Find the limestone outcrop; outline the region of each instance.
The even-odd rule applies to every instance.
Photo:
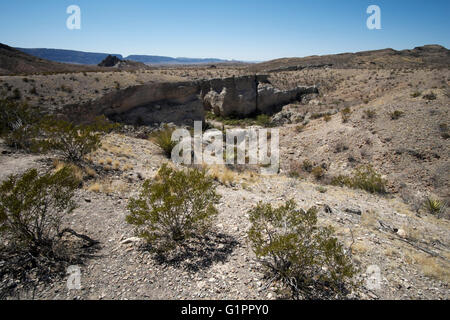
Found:
[[[272,114],[280,110],[283,105],[299,99],[304,94],[318,92],[316,87],[298,87],[294,89],[283,91],[273,87],[268,80],[268,75],[251,75],[246,76],[218,79],[178,82],[153,83],[131,87],[108,94],[100,99],[89,104],[84,109],[97,114],[103,114],[114,121],[131,124],[150,124],[166,122],[172,122],[178,124],[191,124],[194,120],[204,120],[205,110],[212,110],[215,114],[226,117],[232,116],[239,117],[244,117],[259,113]]]

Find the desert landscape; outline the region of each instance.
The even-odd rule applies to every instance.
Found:
[[[251,211],[260,201],[278,208],[292,198],[302,209],[317,208],[317,225],[333,227],[335,236],[357,271],[352,277],[356,284],[351,290],[326,297],[353,299],[450,299],[450,228],[448,202],[450,198],[449,126],[450,122],[450,51],[437,44],[401,51],[389,49],[351,54],[282,59],[257,64],[233,63],[152,66],[112,59],[112,65],[102,66],[69,65],[36,58],[5,45],[0,46],[0,89],[4,114],[8,102],[16,106],[25,104],[31,109],[39,107],[42,112],[82,125],[101,115],[119,126],[100,135],[101,143],[76,161],[71,161],[58,150],[32,151],[16,143],[5,133],[0,140],[0,181],[6,181],[11,175],[20,176],[33,167],[40,174],[58,172],[69,166],[80,180],[73,192],[74,210],[62,218],[61,227],[73,230],[59,239],[65,249],[64,258],[40,254],[35,255],[4,249],[0,258],[0,298],[8,299],[292,299],[283,281],[269,280],[252,246]],[[200,165],[220,198],[215,205],[217,215],[205,234],[191,236],[167,253],[154,252],[126,218],[130,213],[130,199],[138,198],[145,181],[161,181],[160,168],[165,163],[181,172],[196,169],[172,162],[156,137],[158,133],[177,128],[191,128],[194,120],[202,121],[204,126],[225,132],[234,128],[266,128],[279,130],[279,170],[275,174],[262,175],[258,165]],[[71,265],[81,266],[81,285],[79,290],[68,289],[66,268]],[[381,281],[377,287],[368,286],[371,265],[378,268]],[[371,178],[360,183],[355,180],[361,170]],[[4,248],[13,241],[5,237]]]

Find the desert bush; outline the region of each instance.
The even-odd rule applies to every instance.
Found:
[[[213,180],[203,171],[191,169],[186,172],[172,169],[165,164],[160,168],[156,181],[146,180],[143,185],[142,191],[137,199],[131,198],[128,207],[130,213],[125,220],[136,227],[136,234],[144,239],[158,251],[165,251],[171,249],[192,235],[205,231],[210,224],[212,217],[217,214],[216,204],[220,198],[215,189]]]
[[[313,207],[306,211],[302,209],[298,210],[294,201],[289,199],[284,206],[272,208],[271,204],[260,203],[248,212],[251,225],[248,235],[252,248],[265,270],[266,276],[271,281],[279,281],[291,290],[292,299],[302,298],[311,299],[335,297],[345,297],[347,292],[346,288],[353,285],[352,278],[356,272],[356,268],[352,264],[351,257],[344,252],[344,248],[333,235],[333,228],[317,226],[317,209]]]
[[[396,120],[403,116],[404,114],[404,112],[397,110],[394,111],[389,113],[389,117],[390,116],[392,120]]]
[[[333,178],[331,182],[333,185],[344,186],[356,189],[361,189],[371,193],[378,193],[382,194],[386,193],[386,181],[382,178],[380,174],[375,171],[370,165],[358,167],[353,173],[351,177],[343,175],[338,176]]]
[[[68,121],[51,118],[48,119],[41,124],[46,136],[40,143],[45,150],[53,150],[60,153],[66,160],[73,162],[81,162],[87,154],[96,150],[101,146],[101,138],[105,133],[115,129],[115,124],[111,124],[106,121],[104,117],[98,117],[92,124],[82,124],[78,125]]]
[[[31,151],[36,149],[35,139],[39,132],[37,124],[40,118],[40,114],[39,110],[30,108],[25,104],[19,103],[11,100],[3,99],[0,102],[0,134],[5,140],[8,146],[19,149],[23,149]]]
[[[413,93],[412,92],[411,97],[415,98],[420,96],[421,94],[422,93],[417,91]]]
[[[0,185],[0,232],[3,238],[12,246],[18,249],[30,250],[30,252],[36,252],[43,248],[50,248],[60,231],[62,218],[75,208],[75,204],[72,200],[73,193],[78,184],[70,169],[66,167],[53,174],[49,173],[39,176],[37,169],[30,169],[20,176],[10,176]]]
[[[171,128],[167,126],[164,127],[164,128],[158,131],[153,133],[151,136],[151,140],[162,149],[165,155],[170,158],[171,157],[172,149],[176,146],[177,142],[178,141],[172,141],[172,135],[175,129],[176,128]]]

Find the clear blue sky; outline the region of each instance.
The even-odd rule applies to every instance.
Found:
[[[412,0],[277,0],[130,0],[124,1],[106,0],[0,0],[0,42],[16,47],[35,48],[53,48],[124,54],[148,54],[181,57],[211,57],[244,60],[266,60],[275,58],[346,52],[386,48],[404,49],[427,44],[439,44],[450,48],[450,0],[430,0],[426,1]],[[74,3],[81,8],[81,30],[67,30],[66,25],[67,16],[66,8]],[[366,26],[367,15],[366,10],[371,3],[381,7],[381,30],[369,30]]]

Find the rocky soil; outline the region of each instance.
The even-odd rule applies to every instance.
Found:
[[[450,299],[450,225],[448,219],[439,219],[425,212],[420,205],[425,196],[432,195],[446,201],[450,200],[449,175],[449,144],[445,126],[450,125],[449,110],[450,71],[446,69],[383,69],[379,70],[322,68],[272,73],[270,80],[277,87],[285,90],[300,85],[318,85],[320,94],[307,96],[300,102],[287,105],[274,117],[280,130],[281,172],[273,176],[262,176],[254,172],[231,172],[225,180],[218,177],[217,188],[222,197],[216,222],[207,239],[194,239],[164,259],[149,253],[143,243],[134,237],[133,230],[125,221],[128,199],[136,196],[144,180],[153,177],[162,163],[167,161],[157,146],[147,139],[136,138],[137,133],[108,135],[104,139],[102,148],[89,156],[89,166],[97,172],[86,177],[83,186],[75,193],[79,207],[65,220],[65,225],[99,242],[82,262],[77,263],[81,268],[81,290],[67,290],[67,275],[54,275],[49,282],[38,283],[34,290],[18,290],[7,298],[64,299],[270,299],[285,298],[284,293],[274,284],[267,286],[245,235],[249,227],[247,211],[260,200],[276,205],[292,198],[303,208],[319,207],[319,223],[333,226],[339,239],[351,250],[355,263],[359,266],[361,285],[350,297],[361,299]],[[212,78],[246,74],[243,68],[224,67],[215,69],[178,67],[134,72],[40,75],[24,77],[10,76],[0,77],[0,86],[9,92],[18,87],[30,104],[41,104],[49,108],[60,108],[73,100],[79,102],[100,97],[103,93],[132,85],[151,81]],[[384,196],[328,185],[329,178],[341,173],[349,173],[360,164],[371,164],[388,180],[389,194]],[[53,169],[53,155],[29,155],[9,149],[0,140],[0,180],[34,166],[42,171]],[[290,172],[306,159],[324,168],[325,176],[318,180],[306,172],[300,172],[299,177],[291,177]],[[367,267],[377,265],[381,272],[381,288],[371,289],[365,284]],[[342,122],[341,110],[350,107],[351,113],[348,122]],[[396,120],[390,115],[397,110],[403,112]],[[61,90],[62,85],[72,87],[72,93]],[[37,96],[29,92],[34,85],[38,91]],[[4,279],[2,286],[10,285],[10,279]]]

